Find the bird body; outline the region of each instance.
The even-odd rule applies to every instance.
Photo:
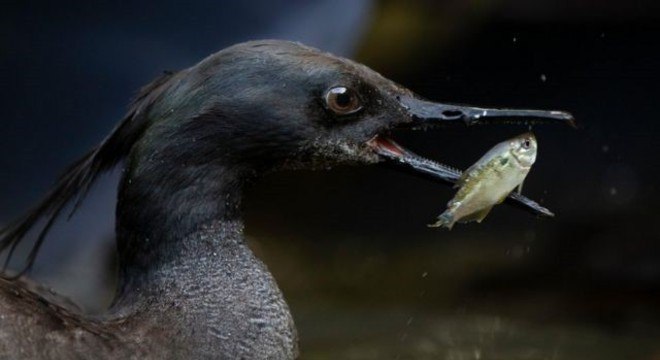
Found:
[[[29,359],[131,359],[195,358],[232,359],[291,359],[297,356],[297,339],[295,327],[287,305],[274,280],[263,263],[254,256],[244,241],[241,224],[234,222],[211,225],[181,240],[187,245],[180,256],[159,266],[147,275],[133,278],[125,284],[117,300],[104,315],[96,317],[87,316],[65,299],[57,296],[29,282],[0,281],[0,359],[24,358]]]

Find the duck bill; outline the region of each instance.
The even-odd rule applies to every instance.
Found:
[[[379,135],[366,142],[379,156],[396,164],[402,166],[415,174],[425,176],[453,186],[460,178],[463,172],[454,168],[420,156],[402,147],[390,138]],[[554,213],[550,210],[542,206],[537,202],[522,195],[516,192],[511,192],[507,198],[507,202],[534,215],[545,217],[554,217]]]
[[[403,126],[415,129],[434,127],[445,124],[462,123],[466,125],[487,124],[565,124],[575,128],[575,120],[571,114],[561,111],[502,109],[497,109],[436,103],[412,97],[401,97],[399,100],[412,119]],[[384,135],[378,135],[368,141],[367,145],[382,158],[399,165],[418,174],[433,178],[448,184],[455,184],[462,174],[460,170],[444,165],[411,152]],[[555,216],[551,211],[532,200],[513,191],[508,197],[508,202],[536,215],[550,217]]]
[[[401,104],[408,112],[412,120],[412,126],[430,126],[454,123],[463,123],[466,125],[489,124],[550,124],[554,123],[559,124],[565,124],[576,128],[575,120],[570,113],[562,111],[535,110],[529,109],[503,109],[475,107],[462,105],[437,103],[428,101],[413,97],[400,97]]]

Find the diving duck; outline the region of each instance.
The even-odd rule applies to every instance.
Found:
[[[572,123],[571,114],[557,111],[490,109],[430,102],[360,64],[293,42],[269,40],[241,43],[215,53],[188,69],[164,74],[140,90],[123,119],[102,142],[69,167],[47,195],[29,212],[0,231],[0,248],[10,258],[29,231],[38,235],[22,269],[12,272],[5,269],[0,282],[0,358],[51,359],[160,359],[164,358],[217,359],[295,359],[298,355],[296,328],[285,299],[265,265],[252,252],[244,239],[241,215],[241,194],[245,186],[262,176],[281,169],[319,168],[343,164],[361,165],[391,162],[406,164],[413,169],[452,182],[456,175],[441,165],[411,153],[387,137],[391,130],[424,128],[442,124],[464,124],[535,121]],[[122,163],[123,168],[116,211],[116,237],[119,268],[119,284],[112,304],[102,315],[87,315],[72,302],[24,278],[52,224],[64,212],[77,207],[100,174]],[[516,200],[534,211],[534,202],[521,197]]]

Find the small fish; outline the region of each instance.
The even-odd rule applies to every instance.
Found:
[[[519,194],[522,190],[522,184],[536,158],[537,152],[537,144],[535,136],[530,132],[500,143],[495,146],[473,165],[465,171],[457,182],[455,186],[460,188],[454,197],[447,205],[447,210],[440,215],[435,223],[429,225],[429,227],[444,227],[451,229],[455,222],[466,222],[475,221],[480,223],[488,214],[494,205],[501,203],[517,186]]]

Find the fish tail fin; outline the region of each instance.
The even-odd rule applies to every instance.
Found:
[[[453,213],[448,210],[447,210],[437,217],[437,221],[434,223],[428,225],[428,227],[444,227],[450,230],[451,230],[455,222],[454,216]]]

